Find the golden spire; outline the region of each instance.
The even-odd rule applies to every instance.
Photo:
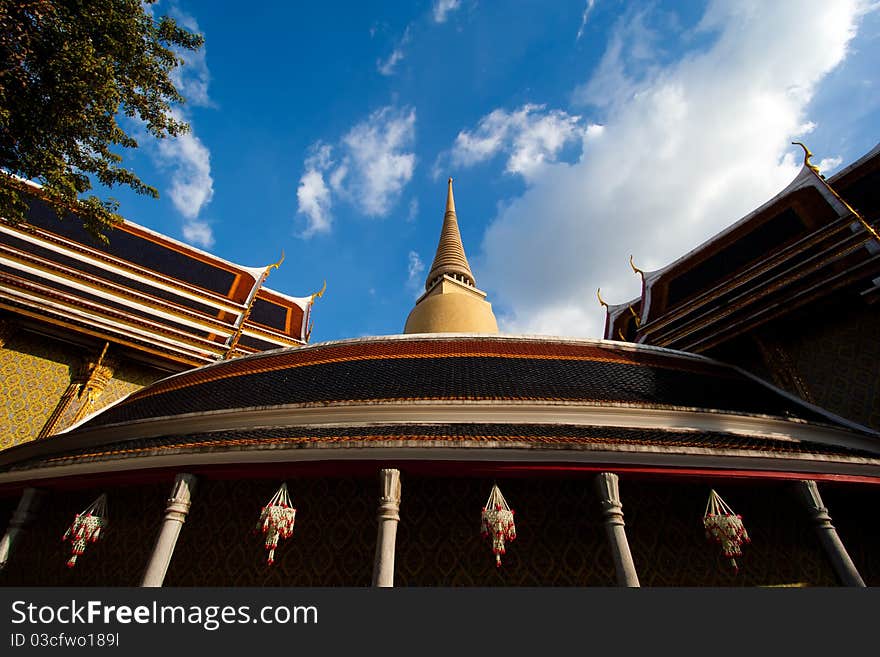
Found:
[[[497,322],[489,303],[485,300],[486,293],[476,288],[474,278],[466,258],[457,223],[451,177],[448,181],[446,209],[437,252],[426,282],[426,291],[416,302],[406,321],[404,333],[498,333]]]
[[[449,177],[446,209],[439,242],[434,260],[426,282],[426,291],[430,289],[443,274],[447,274],[459,281],[475,287],[476,283],[466,257],[459,230],[455,208],[452,184],[454,180]]]

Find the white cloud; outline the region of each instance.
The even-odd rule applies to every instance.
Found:
[[[461,0],[435,0],[433,6],[433,17],[436,23],[444,23],[447,19],[449,14],[460,8]]]
[[[345,192],[351,199],[359,204],[366,216],[383,216],[387,214],[412,176],[415,165],[415,154],[406,150],[411,147],[414,141],[416,114],[414,109],[397,111],[390,106],[372,113],[368,119],[356,125],[343,137],[342,144],[346,151],[345,165],[349,168],[348,180],[345,186]]]
[[[383,76],[389,76],[393,74],[397,63],[404,59],[405,54],[402,48],[400,47],[394,49],[390,55],[384,60],[377,60],[377,69]]]
[[[212,199],[214,191],[210,160],[210,151],[196,134],[185,105],[172,108],[171,113],[176,120],[187,122],[191,127],[190,131],[179,136],[152,140],[141,121],[134,120],[139,139],[149,144],[148,151],[156,164],[170,175],[165,187],[175,209],[185,218],[181,229],[185,240],[204,248],[211,248],[215,242],[210,224],[198,218],[201,211]],[[178,55],[184,58],[185,62],[171,72],[170,77],[189,105],[212,106],[208,91],[210,76],[207,65],[204,46],[198,52],[178,51]],[[183,27],[191,31],[198,32],[199,28],[195,19],[172,3],[167,12]]]
[[[211,226],[206,222],[202,220],[187,220],[182,227],[183,235],[186,241],[206,249],[210,249],[214,245],[215,241]]]
[[[639,295],[640,283],[626,262],[630,253],[645,271],[665,266],[776,194],[795,176],[801,163],[799,150],[790,145],[793,136],[809,129],[806,107],[821,79],[844,59],[863,8],[856,0],[829,3],[822,0],[711,1],[697,30],[712,40],[676,61],[662,65],[647,55],[654,40],[650,35],[641,55],[632,55],[640,36],[652,34],[651,12],[622,20],[610,39],[602,63],[576,96],[601,108],[603,126],[586,129],[579,162],[546,164],[527,180],[527,191],[504,205],[485,233],[478,270],[485,287],[492,292],[504,331],[601,336],[604,314],[594,298],[597,286],[609,302],[622,302]],[[468,151],[478,155],[498,150],[490,139]]]
[[[301,177],[298,192],[298,212],[306,215],[309,224],[301,236],[308,237],[319,232],[329,232],[332,224],[330,210],[337,197],[348,202],[365,215],[375,217],[386,216],[397,202],[406,184],[411,180],[416,164],[415,154],[411,151],[415,138],[416,112],[411,108],[398,109],[392,106],[387,106],[372,113],[369,117],[353,126],[334,148],[319,141],[314,145],[304,163],[306,171]],[[333,158],[334,150],[338,155],[338,159]]]
[[[581,22],[576,36],[576,41],[580,40],[583,34],[588,18],[594,7],[596,0],[587,0],[582,14]]]
[[[322,173],[314,169],[309,169],[301,177],[297,191],[298,211],[307,216],[307,226],[299,235],[305,239],[319,233],[329,233],[333,222],[330,212],[332,205],[330,192],[325,183]]]
[[[415,221],[418,215],[419,208],[419,204],[418,199],[414,198],[410,200],[406,219],[409,223]]]
[[[411,287],[418,287],[421,282],[422,284],[421,276],[424,271],[425,267],[419,255],[416,251],[410,251],[408,255],[408,279],[407,284]]]
[[[171,180],[169,195],[177,211],[188,221],[196,219],[203,208],[213,198],[213,182],[210,163],[210,151],[192,131],[173,138],[168,138],[156,141],[156,159],[160,166],[169,171]]]
[[[175,68],[170,75],[172,81],[184,97],[189,105],[209,107],[213,106],[208,91],[210,80],[210,73],[207,65],[206,52],[206,47],[204,44],[198,51],[191,51],[180,49],[175,49],[176,54],[184,59],[184,64]],[[169,9],[169,13],[181,26],[194,33],[201,33],[195,18],[181,10],[177,5],[172,5]]]
[[[385,76],[390,76],[394,74],[397,64],[405,58],[405,53],[404,49],[409,43],[411,36],[411,25],[408,25],[403,35],[397,45],[388,57],[383,60],[379,59],[376,64],[378,72]]]
[[[842,162],[842,156],[825,158],[821,159],[817,165],[822,175],[827,174],[838,168]]]
[[[561,150],[567,143],[581,139],[584,133],[579,124],[580,117],[572,116],[561,110],[545,111],[545,105],[527,104],[512,112],[498,108],[482,118],[474,131],[463,130],[459,133],[450,152],[440,158],[448,157],[455,166],[470,166],[489,159],[502,152],[507,155],[506,170],[511,173],[517,173],[527,177],[536,174],[543,164],[554,161]]]

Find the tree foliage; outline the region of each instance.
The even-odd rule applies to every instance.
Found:
[[[85,227],[98,237],[119,220],[116,200],[84,195],[96,181],[105,186],[125,185],[142,194],[158,198],[158,192],[122,165],[121,149],[138,147],[137,140],[117,122],[121,115],[139,120],[148,133],[157,138],[177,136],[190,128],[172,112],[172,104],[185,102],[169,75],[182,63],[178,52],[199,50],[204,38],[179,26],[171,17],[153,17],[151,0],[0,0],[0,216],[14,222],[26,220],[27,206],[24,196],[34,191],[24,180],[42,184],[41,195],[61,217],[72,212],[83,218]]]

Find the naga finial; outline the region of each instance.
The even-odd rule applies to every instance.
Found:
[[[608,305],[601,296],[601,288],[597,288],[597,297],[600,304],[602,306],[608,309]]]
[[[803,149],[804,153],[804,158],[803,165],[807,167],[816,173],[816,174],[821,176],[819,168],[815,165],[811,163],[810,159],[813,154],[804,143],[800,142],[792,142],[792,145],[798,145]]]
[[[637,267],[634,262],[633,255],[630,255],[629,262],[630,265],[633,271],[641,276],[644,281],[644,271]]]
[[[312,303],[317,298],[321,298],[323,295],[326,289],[327,283],[326,285],[326,280],[324,280],[323,285],[320,291],[312,294],[310,300]]]
[[[273,269],[278,269],[285,259],[285,254],[282,248],[280,259],[275,263],[268,265],[266,269],[267,271],[271,271]]]

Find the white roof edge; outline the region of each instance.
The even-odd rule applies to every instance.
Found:
[[[835,197],[817,180],[816,175],[808,167],[803,166],[797,175],[785,188],[754,210],[743,216],[725,228],[661,269],[646,273],[646,284],[651,284],[663,274],[671,270],[703,250],[710,245],[715,243],[749,221],[753,217],[761,213],[784,197],[802,188],[815,187],[831,205],[839,209],[843,207]]]

